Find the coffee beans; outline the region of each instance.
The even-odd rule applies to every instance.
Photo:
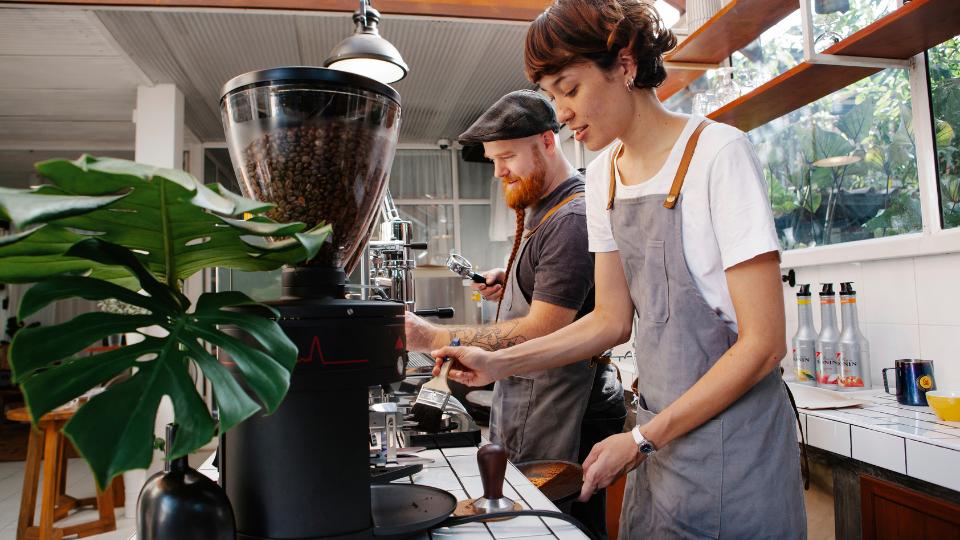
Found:
[[[358,260],[360,249],[372,229],[374,215],[381,200],[392,159],[394,144],[387,129],[378,126],[336,119],[326,119],[315,124],[276,128],[258,135],[242,152],[242,178],[247,195],[259,200],[273,202],[278,206],[266,215],[280,222],[301,221],[311,227],[319,223],[328,223],[333,225],[332,239],[309,264],[313,266],[342,266],[349,273]]]

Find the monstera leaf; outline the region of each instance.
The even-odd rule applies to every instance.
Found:
[[[39,164],[37,169],[53,183],[29,190],[0,189],[0,218],[12,220],[20,232],[0,239],[0,282],[36,282],[22,297],[18,316],[23,319],[60,300],[79,298],[95,301],[113,299],[139,308],[144,314],[86,313],[59,325],[23,329],[15,335],[9,354],[14,379],[21,387],[33,420],[128,370],[133,376],[107,389],[83,405],[63,430],[90,465],[101,488],[122,471],[149,466],[152,456],[154,420],[163,395],[172,399],[178,431],[171,455],[183,456],[262,409],[274,411],[286,394],[298,350],[272,318],[277,313],[238,292],[203,293],[194,306],[180,291],[180,282],[201,269],[215,266],[247,270],[266,270],[312,258],[329,235],[329,226],[306,230],[305,223],[278,223],[262,215],[272,206],[238,196],[218,186],[206,187],[182,171],[158,169],[126,161],[84,156],[76,161],[55,160]],[[76,354],[107,336],[138,332],[145,335],[143,342],[90,356]],[[219,425],[212,419],[189,374],[193,364],[212,382],[219,410]],[[232,373],[207,351],[216,346],[229,354],[235,367]],[[243,341],[220,330],[229,325],[248,338]],[[145,328],[161,329],[146,335]]]
[[[319,226],[307,231],[304,223],[278,223],[262,215],[273,206],[241,197],[217,185],[205,186],[186,172],[147,166],[124,160],[83,156],[76,161],[56,160],[39,163],[36,169],[53,183],[29,190],[0,189],[0,213],[6,214],[23,232],[0,240],[0,282],[31,282],[68,271],[90,272],[91,276],[128,284],[132,276],[114,268],[108,268],[80,258],[63,256],[69,247],[86,238],[96,238],[130,248],[153,274],[170,283],[185,279],[203,268],[220,267],[249,271],[270,270],[313,257],[328,237],[329,228]],[[290,237],[283,240],[272,240],[277,237]]]
[[[125,268],[138,279],[143,295],[110,282],[83,276],[58,276],[38,283],[28,290],[21,301],[19,317],[26,318],[54,301],[77,297],[89,300],[117,299],[148,311],[142,315],[87,313],[61,324],[22,329],[11,343],[10,357],[14,380],[21,384],[31,416],[35,419],[130,368],[137,368],[134,376],[98,395],[80,409],[63,430],[90,465],[101,488],[112,478],[125,470],[147,467],[151,462],[154,421],[161,398],[167,394],[171,399],[179,428],[172,454],[179,457],[199,448],[214,436],[217,428],[189,375],[188,362],[192,360],[213,384],[220,413],[220,429],[225,431],[260,410],[260,402],[271,413],[282,402],[298,352],[276,323],[260,314],[228,308],[258,305],[240,292],[203,293],[192,311],[188,298],[155,279],[129,249],[96,239],[83,240],[69,249],[67,255]],[[156,325],[168,334],[162,338],[148,336],[140,343],[92,356],[73,356],[108,335],[130,332]],[[258,403],[203,345],[215,345],[227,351]],[[218,329],[218,325],[230,325],[243,331],[263,346],[261,351]]]

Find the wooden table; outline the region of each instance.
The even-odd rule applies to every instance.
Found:
[[[16,536],[16,540],[58,540],[66,536],[76,535],[82,537],[116,530],[116,522],[114,514],[116,483],[104,491],[97,489],[96,497],[80,499],[69,496],[65,492],[67,470],[65,454],[66,439],[60,431],[76,412],[76,408],[54,410],[43,416],[38,423],[39,429],[31,428],[29,438],[20,510]],[[65,527],[54,527],[55,522],[67,516],[70,511],[87,506],[96,506],[99,512],[99,519]],[[6,416],[9,420],[29,423],[31,419],[26,408],[18,408],[9,411]],[[43,469],[42,492],[39,525],[34,525],[35,510],[40,478],[41,464]]]

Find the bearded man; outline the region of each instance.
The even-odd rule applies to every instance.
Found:
[[[499,300],[496,323],[476,326],[434,325],[409,312],[405,323],[408,349],[427,352],[449,344],[456,337],[461,343],[493,350],[508,347],[558,330],[590,312],[594,308],[593,256],[588,249],[583,175],[570,164],[561,151],[557,135],[559,127],[553,107],[542,95],[525,89],[507,94],[490,107],[458,140],[464,145],[483,144],[484,155],[493,161],[495,175],[502,180],[506,203],[517,213],[516,237],[506,268],[485,272],[486,284],[474,285],[487,300]],[[491,410],[490,439],[504,446],[512,463],[540,460],[584,461],[594,443],[622,431],[626,413],[623,401],[623,391],[613,365],[586,359],[580,362],[540,372],[508,377],[496,383]],[[577,503],[570,513],[605,538],[605,500],[601,493],[585,504]]]

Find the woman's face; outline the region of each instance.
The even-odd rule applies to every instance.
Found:
[[[576,139],[592,151],[600,150],[622,135],[626,130],[633,118],[633,102],[626,88],[626,73],[620,74],[624,69],[618,65],[605,72],[592,62],[586,61],[569,65],[558,73],[541,77],[539,84],[555,104],[559,122],[567,125],[575,134]]]

